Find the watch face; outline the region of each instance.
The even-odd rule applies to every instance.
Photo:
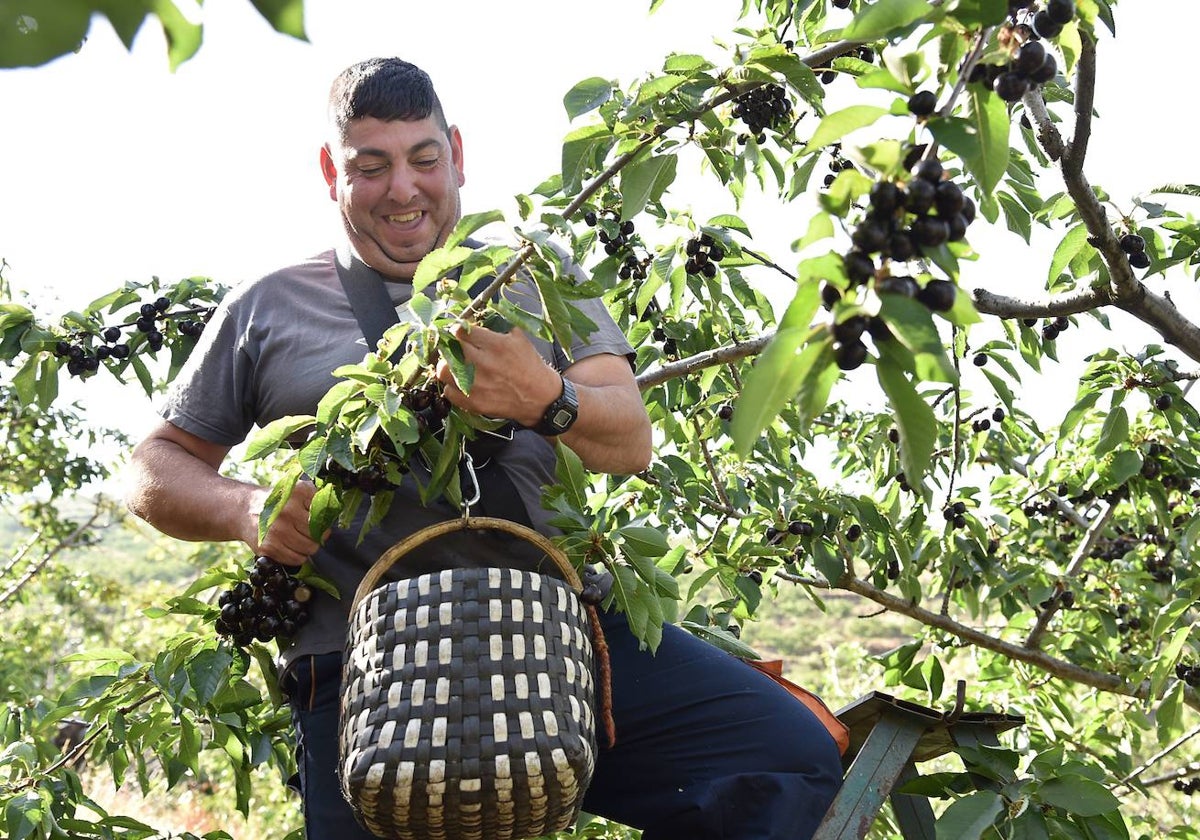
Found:
[[[548,422],[557,429],[565,429],[569,427],[575,416],[574,412],[566,408],[560,408],[552,414]]]

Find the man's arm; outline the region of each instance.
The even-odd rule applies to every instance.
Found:
[[[126,503],[130,511],[169,536],[188,541],[242,541],[257,555],[265,555],[285,565],[298,566],[319,547],[308,535],[308,513],[315,488],[308,482],[298,483],[287,504],[262,542],[258,540],[259,516],[271,488],[224,477],[218,472],[230,447],[211,443],[164,420],[136,447],[132,455]]]
[[[575,385],[579,403],[578,419],[560,439],[579,455],[586,469],[613,474],[632,474],[646,469],[651,457],[651,426],[632,371],[626,358],[611,354],[597,354],[574,363],[562,374]],[[562,389],[559,373],[546,363],[520,329],[501,334],[476,325],[469,329],[461,328],[458,335],[466,360],[475,366],[475,377],[469,397],[459,389],[446,363],[440,363],[438,372],[448,399],[459,407],[489,417],[506,417],[526,426],[537,425],[549,404],[560,396]]]
[[[571,365],[563,374],[576,388],[579,404],[577,421],[559,439],[577,453],[588,470],[613,474],[630,474],[640,472],[648,467],[652,452],[651,427],[644,403],[627,359],[623,356],[601,354],[583,359]],[[556,399],[559,393],[554,393],[550,400]]]

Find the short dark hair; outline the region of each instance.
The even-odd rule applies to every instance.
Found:
[[[331,86],[329,101],[329,118],[343,139],[349,123],[357,118],[372,117],[386,121],[399,120],[410,121],[423,120],[433,115],[443,130],[449,130],[441,104],[429,75],[414,64],[394,57],[368,59],[350,66],[340,73]]]

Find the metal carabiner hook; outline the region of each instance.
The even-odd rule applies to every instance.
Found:
[[[463,514],[464,519],[469,517],[470,506],[479,501],[481,494],[481,489],[475,472],[473,459],[470,453],[464,446],[462,452],[462,456],[465,474],[468,475],[473,486],[473,494],[470,499],[465,498],[466,493],[464,487]]]

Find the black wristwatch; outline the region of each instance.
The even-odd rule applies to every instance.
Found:
[[[574,386],[570,381],[560,375],[562,386],[562,392],[560,396],[552,401],[537,424],[529,428],[545,436],[555,436],[560,435],[567,431],[577,419],[578,413],[578,400]]]

